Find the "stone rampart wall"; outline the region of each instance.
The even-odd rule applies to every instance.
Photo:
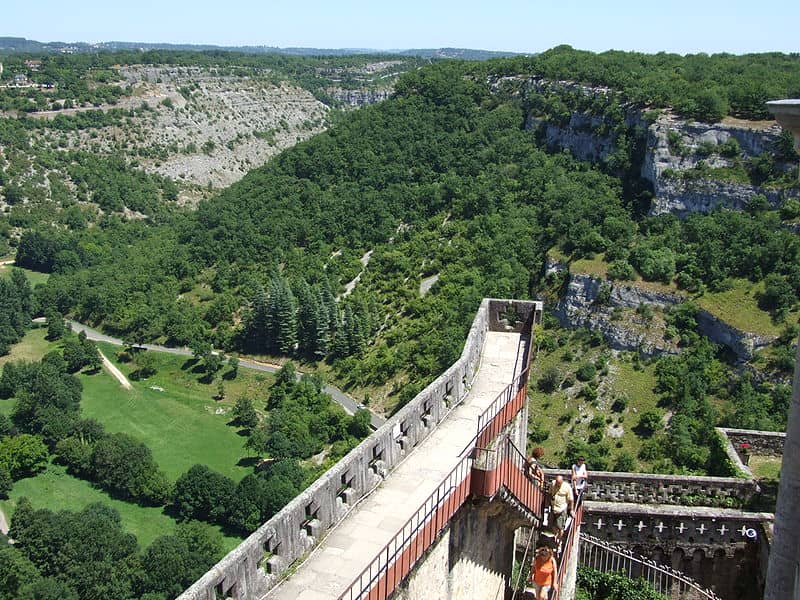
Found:
[[[746,504],[758,490],[757,484],[751,479],[697,476],[661,475],[648,474],[590,471],[589,484],[584,494],[584,500],[606,502],[694,506],[741,506]],[[559,470],[545,470],[549,477],[562,473],[567,479],[570,472]]]
[[[749,454],[755,455],[778,457],[783,455],[784,444],[786,437],[785,433],[778,432],[724,428],[718,428],[718,431],[729,439],[739,453],[742,445],[743,444],[749,444]]]
[[[759,537],[765,535],[769,525],[775,519],[771,513],[750,512],[721,508],[674,506],[653,506],[649,504],[598,502],[587,501],[584,505],[583,532],[609,542],[655,547],[671,550],[678,547],[693,548],[706,546],[731,552],[747,543],[756,543]]]
[[[213,600],[217,597],[232,597],[239,600],[261,597],[272,587],[291,564],[312,548],[326,531],[344,518],[352,507],[386,477],[408,452],[421,443],[466,395],[477,369],[487,331],[529,332],[541,320],[542,302],[484,299],[477,312],[459,360],[421,392],[408,404],[231,552],[180,596],[178,600]]]
[[[753,513],[727,509],[587,502],[584,507],[582,531],[606,542],[623,546],[660,564],[668,565],[692,578],[704,587],[713,589],[723,600],[757,600],[761,598],[764,562],[769,550],[769,537],[774,515],[767,513]]]

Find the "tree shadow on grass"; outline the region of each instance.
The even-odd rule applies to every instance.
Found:
[[[196,366],[199,361],[195,358],[188,358],[181,366],[182,371],[183,370],[188,370],[192,369]]]
[[[246,467],[254,467],[261,461],[261,457],[241,457],[237,463],[237,466]]]

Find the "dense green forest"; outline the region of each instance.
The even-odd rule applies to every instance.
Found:
[[[574,49],[569,46],[559,46],[533,57],[522,56],[495,62],[492,68],[499,74],[516,76],[523,74],[554,80],[569,80],[593,86],[605,86],[622,95],[626,101],[652,107],[672,107],[682,115],[704,121],[714,122],[729,114],[747,119],[764,119],[771,118],[764,104],[767,100],[800,97],[800,57],[796,54],[767,53],[738,55],[728,54],[699,54],[682,56],[668,53],[648,54],[610,50],[599,54]]]

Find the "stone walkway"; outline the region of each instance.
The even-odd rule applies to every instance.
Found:
[[[329,600],[340,595],[393,537],[459,462],[459,455],[475,436],[478,417],[522,369],[524,343],[519,334],[490,332],[487,336],[478,373],[466,398],[441,425],[392,472],[390,476],[324,539],[292,576],[264,597],[272,600]]]

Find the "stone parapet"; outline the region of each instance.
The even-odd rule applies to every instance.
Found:
[[[486,335],[490,331],[529,333],[541,320],[543,306],[541,302],[493,299],[484,299],[478,310],[459,359],[404,407],[231,552],[180,596],[178,600],[208,600],[230,596],[238,600],[261,597],[274,586],[291,565],[311,549],[327,531],[344,518],[355,504],[373,490],[401,461],[411,451],[433,432],[436,428],[465,397],[477,370]]]
[[[584,499],[590,501],[645,504],[650,505],[715,506],[744,506],[758,490],[756,482],[751,479],[744,479],[723,477],[691,476],[590,471],[589,484],[584,494]],[[551,476],[561,474],[568,478],[570,471],[546,469],[546,475]]]
[[[750,430],[730,428],[717,428],[719,432],[729,440],[739,452],[743,444],[747,444],[749,454],[763,456],[767,456],[778,457],[783,455],[784,445],[786,438],[786,434],[781,432]]]
[[[758,538],[765,535],[775,516],[771,513],[751,512],[722,508],[675,506],[656,506],[645,504],[586,501],[584,505],[584,515],[582,525],[585,532],[606,541],[630,544],[657,544],[666,549],[683,545],[695,547],[703,545],[734,549],[740,544],[755,543]]]

